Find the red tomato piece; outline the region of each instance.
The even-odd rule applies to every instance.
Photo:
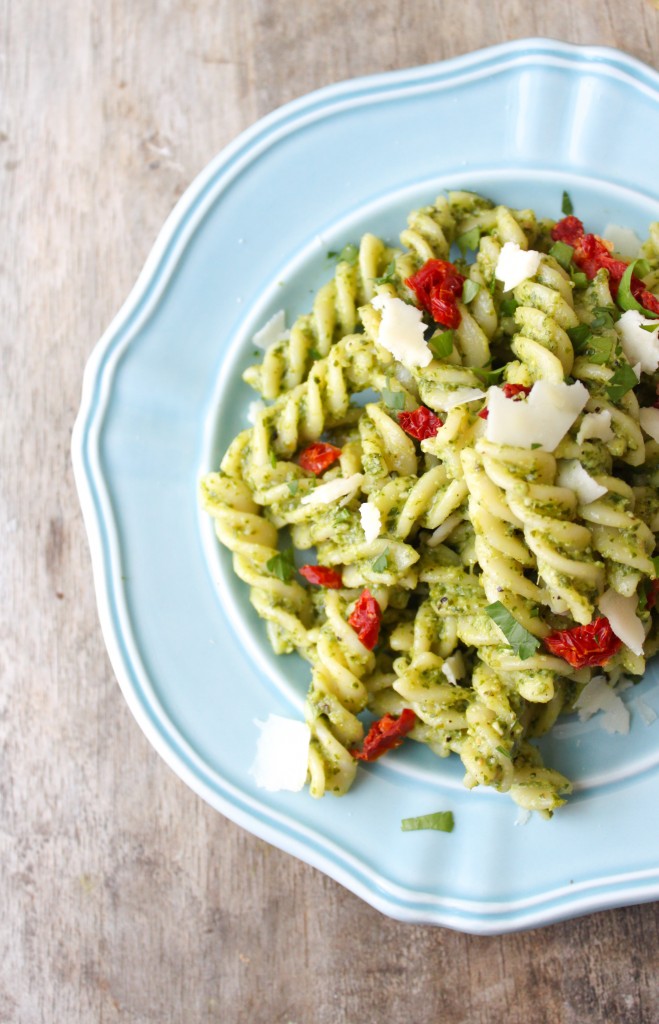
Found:
[[[486,408],[484,408],[478,413],[478,417],[487,420],[487,419],[489,415],[489,410],[486,406]]]
[[[566,661],[573,667],[578,668],[603,665],[622,647],[622,642],[613,632],[607,618],[599,617],[591,623],[566,630],[556,630],[543,640],[550,652]]]
[[[343,586],[341,574],[337,571],[331,568],[317,565],[306,565],[299,568],[299,573],[310,583],[330,589],[338,589]]]
[[[301,452],[298,460],[299,464],[304,470],[312,472],[317,475],[321,474],[341,456],[341,449],[328,443],[321,442],[317,442],[310,445]]]
[[[616,297],[620,282],[628,266],[626,262],[614,258],[611,254],[611,244],[593,234],[586,234],[582,222],[575,217],[569,216],[558,222],[550,233],[555,241],[562,241],[574,247],[574,263],[585,272],[589,279],[593,279],[599,269],[606,269],[609,274],[611,293]],[[645,309],[659,314],[659,299],[647,290],[641,280],[633,275],[629,286],[633,296]]]
[[[647,607],[650,609],[654,608],[657,601],[657,597],[659,597],[659,579],[655,579],[650,582],[650,584],[647,595]]]
[[[370,650],[374,648],[378,640],[382,612],[377,601],[370,593],[368,589],[364,589],[356,603],[348,621],[356,632],[361,643]]]
[[[402,412],[398,414],[398,422],[405,432],[412,437],[421,440],[435,436],[444,422],[425,406],[420,406],[412,412]]]
[[[405,280],[405,284],[414,292],[421,308],[430,313],[436,322],[448,328],[455,328],[460,325],[461,315],[457,307],[457,301],[461,296],[465,279],[450,262],[431,258],[415,274]]]
[[[519,384],[515,384],[505,383],[502,388],[505,396],[510,399],[519,400],[523,397],[527,396],[531,391],[531,387]]]
[[[574,247],[577,241],[581,239],[585,233],[583,224],[579,219],[574,216],[570,215],[556,223],[551,232],[551,236],[554,241],[560,241],[565,243]]]
[[[402,743],[404,738],[416,724],[416,715],[411,709],[404,709],[398,719],[388,713],[373,724],[364,740],[362,751],[354,750],[350,751],[356,759],[371,762],[377,759],[389,750],[399,747]]]

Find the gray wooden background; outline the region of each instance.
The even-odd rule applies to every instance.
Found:
[[[70,432],[79,401],[82,369],[95,341],[127,295],[167,213],[193,177],[238,132],[281,103],[338,79],[437,60],[507,39],[537,35],[617,46],[658,68],[659,14],[655,0],[405,0],[271,0],[0,0],[0,176],[1,445],[0,936],[0,1021],[35,1024],[211,1022],[257,1024],[379,1024],[383,1022],[653,1024],[659,1019],[658,964],[659,904],[619,910],[504,938],[478,938],[390,921],[327,878],[242,831],[203,804],[166,768],[135,726],[110,670],[97,621],[88,552],[69,462]]]

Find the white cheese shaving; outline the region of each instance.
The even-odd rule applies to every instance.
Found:
[[[647,407],[639,409],[639,419],[642,429],[654,440],[659,442],[659,409],[652,407]]]
[[[285,318],[285,312],[282,309],[272,316],[264,326],[259,331],[255,333],[252,339],[253,346],[266,351],[270,345],[286,338],[288,333],[286,329]]]
[[[295,792],[302,789],[306,781],[309,749],[311,734],[309,727],[305,722],[270,714],[265,722],[255,721],[261,732],[257,742],[256,757],[249,771],[259,787],[272,792],[286,790]]]
[[[443,661],[442,672],[452,685],[457,685],[459,679],[463,678],[466,672],[466,668],[461,651],[458,651]]]
[[[639,697],[632,701],[632,706],[637,710],[645,725],[651,725],[657,718],[657,714],[654,709],[641,698]]]
[[[607,492],[607,488],[596,482],[577,460],[566,460],[559,462],[560,466],[556,481],[559,486],[568,488],[574,491],[580,505],[587,505],[603,495]]]
[[[422,316],[422,311],[398,298],[384,293],[375,296],[372,300],[372,306],[382,313],[377,342],[408,368],[417,366],[425,367],[432,361],[432,353],[424,338],[425,326]]]
[[[641,244],[641,240],[632,229],[611,223],[605,227],[602,237],[612,243],[615,252],[627,259],[632,260],[639,256]]]
[[[518,811],[517,816],[514,822],[514,826],[522,826],[526,825],[529,821],[531,817],[531,811],[525,808],[520,807]]]
[[[653,373],[659,365],[659,321],[644,317],[638,310],[626,310],[615,324],[615,328],[620,338],[620,343],[627,358],[632,365],[639,363],[642,370],[648,373]],[[643,326],[655,325],[656,329],[650,332],[644,330]]]
[[[585,440],[595,438],[605,441],[612,440],[615,436],[611,426],[611,414],[609,410],[603,410],[596,413],[586,413],[583,417],[576,439],[580,446]]]
[[[264,410],[267,407],[262,399],[256,399],[249,403],[247,414],[247,419],[250,424],[254,425],[260,412]]]
[[[536,443],[545,452],[553,452],[586,404],[589,394],[584,385],[578,381],[570,385],[542,380],[535,383],[526,400],[507,399],[501,387],[490,387],[488,394],[488,416],[485,434],[487,440],[498,444],[529,448]]]
[[[645,632],[643,624],[636,614],[638,599],[637,594],[626,598],[610,588],[599,598],[598,605],[603,614],[608,618],[612,631],[637,656],[643,655],[643,645],[645,638]]]
[[[503,282],[503,292],[509,291],[525,280],[532,277],[537,273],[541,259],[541,253],[534,250],[523,251],[517,243],[509,241],[505,243],[500,253],[495,270],[496,279]]]
[[[604,676],[595,676],[586,686],[575,702],[574,707],[578,712],[580,721],[585,721],[600,711],[604,712],[599,722],[602,728],[609,733],[618,733],[625,734],[629,732],[630,715],[629,710],[621,699],[613,690]]]
[[[465,387],[463,388],[458,388],[452,391],[445,391],[433,396],[433,403],[436,408],[443,411],[448,411],[459,406],[485,397],[485,393],[481,389]]]
[[[427,539],[426,544],[430,547],[438,546],[463,520],[463,516],[459,513],[455,513],[452,515],[448,516],[446,520],[441,524],[434,531]]]
[[[360,485],[363,480],[363,474],[356,473],[347,478],[339,477],[320,485],[301,498],[301,505],[329,504],[354,492]]]
[[[374,505],[368,502],[363,502],[359,508],[361,523],[367,543],[371,543],[380,535],[382,524],[380,510]]]

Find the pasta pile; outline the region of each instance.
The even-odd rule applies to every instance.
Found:
[[[489,786],[509,794],[519,806],[549,816],[571,790],[569,779],[544,763],[532,739],[546,733],[596,675],[615,685],[622,673],[640,677],[657,647],[655,533],[659,519],[656,361],[632,363],[620,332],[622,295],[637,294],[649,353],[659,344],[647,304],[659,290],[659,224],[654,224],[632,278],[619,280],[624,266],[570,216],[558,225],[467,192],[451,192],[411,214],[396,249],[370,234],[340,253],[332,280],[319,290],[310,313],[299,317],[243,377],[265,399],[253,422],[233,440],[217,471],[202,480],[202,502],[250,595],[276,653],[299,652],[312,666],[305,716],[311,732],[308,778],[311,795],[344,794],[354,780],[369,711],[399,744],[396,725],[405,722],[406,738],[427,744],[440,758],[455,752],[464,763],[466,787]],[[507,441],[499,436],[508,414],[524,414],[545,395],[583,396],[557,442],[530,440],[523,427]],[[409,349],[396,356],[395,335],[416,318],[423,332],[421,357]],[[531,259],[528,275],[511,286],[503,280],[503,250]],[[324,571],[297,571],[290,546],[316,565]]]

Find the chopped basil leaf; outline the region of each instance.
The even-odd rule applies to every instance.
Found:
[[[293,552],[291,548],[278,553],[266,562],[266,569],[283,582],[289,582],[294,574],[295,568]]]
[[[430,338],[428,344],[436,358],[443,358],[451,354],[453,350],[454,336],[454,329],[449,329]]]
[[[586,288],[588,284],[588,278],[586,274],[582,272],[573,270],[571,273],[572,280],[576,288]]]
[[[392,259],[385,269],[384,275],[374,278],[373,282],[379,285],[393,283],[394,278],[397,276],[395,259]]]
[[[348,243],[339,251],[328,251],[327,258],[337,260],[337,262],[345,261],[353,265],[356,263],[359,253],[358,247],[352,243]]]
[[[557,241],[549,250],[549,254],[567,271],[569,271],[574,253],[573,247],[561,241]]]
[[[314,347],[310,347],[308,354],[314,361],[322,358],[322,354]]]
[[[512,754],[508,751],[501,745],[498,745],[495,749],[504,756],[511,760],[512,760]]]
[[[575,352],[578,353],[582,351],[592,334],[590,326],[585,324],[580,324],[573,328],[568,328],[567,333],[573,345]]]
[[[496,370],[471,367],[471,370],[485,385],[494,385],[498,383],[506,367],[502,367]]]
[[[403,410],[405,407],[405,394],[401,391],[393,391],[387,388],[383,388],[381,392],[382,398],[388,408],[396,410]]]
[[[272,467],[272,468],[276,468],[277,464],[277,459],[275,454],[271,449],[269,452],[269,460]]]
[[[350,511],[345,507],[340,509],[335,513],[334,518],[334,522],[342,522],[346,521],[350,519]]]
[[[389,548],[387,547],[372,563],[371,567],[374,572],[381,573],[386,571],[388,567],[388,562]]]
[[[628,363],[624,363],[615,371],[607,383],[605,388],[610,399],[615,402],[619,401],[626,393],[638,384],[638,380],[633,369]]]
[[[511,297],[503,299],[501,303],[500,310],[502,316],[513,316],[519,304],[514,298]]]
[[[446,832],[452,832],[454,828],[454,817],[452,811],[440,811],[440,812],[403,819],[401,820],[401,831],[424,830],[436,830]]]
[[[653,556],[652,560],[654,567],[655,572],[655,576],[659,577],[659,556]]]
[[[563,192],[563,197],[561,201],[561,213],[564,213],[566,217],[571,217],[574,212],[574,207],[570,198],[567,192]]]
[[[647,276],[650,272],[652,268],[648,260],[642,258],[636,259],[636,266],[635,275],[641,279]]]
[[[642,330],[647,331],[645,332],[651,333],[656,332],[659,328],[659,324],[642,324],[638,326],[640,326]]]
[[[633,295],[631,288],[632,278],[634,274],[634,270],[639,261],[634,259],[629,265],[622,278],[618,289],[617,298],[618,305],[624,310],[635,310],[640,312],[645,316],[653,319],[659,318],[659,314],[653,312],[646,309],[637,300]]]
[[[299,483],[297,479],[295,479],[287,482],[288,489],[293,496],[298,492]]]
[[[521,660],[526,660],[532,656],[540,645],[540,641],[523,627],[499,600],[487,606],[485,610],[503,633],[511,647]]]
[[[464,233],[457,238],[456,243],[464,257],[467,250],[476,250],[479,244],[481,233],[479,228],[476,225],[475,227]]]
[[[542,443],[537,443],[537,442],[531,444],[531,450],[534,450],[542,447]]]
[[[493,275],[488,284],[488,289],[491,295],[495,294],[497,282],[496,275]]]
[[[466,304],[470,303],[476,296],[480,290],[480,284],[468,277],[464,282],[462,294],[462,301]]]
[[[647,607],[648,587],[648,581],[642,579],[639,589],[637,608],[637,612],[641,612],[645,611]]]
[[[588,340],[585,346],[588,355],[587,357],[592,363],[602,365],[608,362],[612,354],[614,343],[614,339],[610,337],[596,336],[592,335]]]

